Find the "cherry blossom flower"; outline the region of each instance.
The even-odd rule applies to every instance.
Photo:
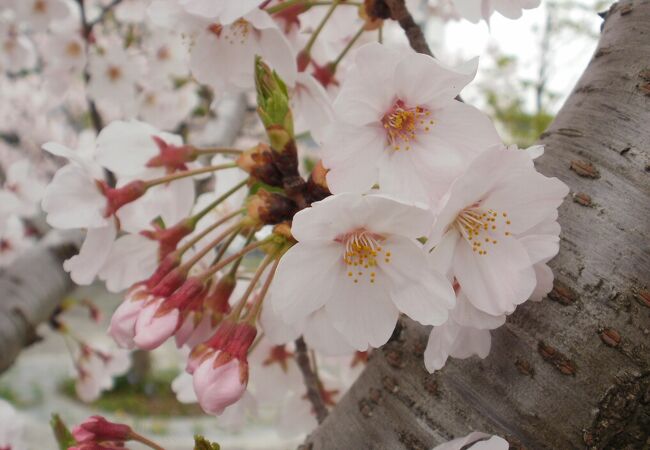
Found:
[[[49,35],[44,47],[44,53],[49,54],[48,62],[51,66],[69,71],[75,73],[79,73],[84,67],[86,63],[86,56],[85,43],[78,33],[64,32],[66,33],[53,33]]]
[[[72,14],[72,7],[68,1],[64,0],[21,0],[16,3],[16,9],[17,17],[22,21],[28,23],[31,28],[36,31],[45,31],[53,22],[64,21]]]
[[[4,206],[0,206],[0,216],[2,216],[2,210],[8,211],[23,217],[32,217],[38,213],[38,206],[44,193],[45,185],[35,173],[33,166],[27,159],[22,159],[12,164],[6,171],[6,178],[3,186],[0,190],[0,202]]]
[[[17,72],[33,68],[37,62],[37,54],[33,43],[27,36],[20,32],[15,24],[0,18],[0,67],[9,72]]]
[[[451,187],[441,208],[428,242],[428,246],[436,246],[430,256],[434,266],[454,277],[473,306],[494,316],[511,313],[517,305],[527,300],[534,291],[537,282],[533,263],[545,261],[557,252],[557,239],[546,233],[551,239],[541,239],[529,238],[529,246],[523,238],[529,230],[535,235],[534,228],[556,217],[558,207],[568,192],[567,185],[554,178],[548,178],[535,171],[532,161],[525,151],[496,147],[484,152],[473,161]],[[558,228],[552,227],[547,233],[559,232]],[[532,252],[539,256],[531,259]]]
[[[489,354],[491,343],[490,330],[498,328],[505,323],[505,316],[493,316],[479,310],[472,305],[461,290],[459,290],[455,308],[451,311],[449,320],[442,325],[434,327],[430,334],[424,356],[425,367],[431,372],[441,369],[449,357],[464,359],[474,355],[484,358]]]
[[[365,192],[377,183],[383,192],[414,201],[430,203],[437,201],[468,162],[485,148],[501,142],[491,121],[478,110],[455,99],[459,92],[474,76],[476,65],[469,71],[458,72],[445,67],[432,57],[416,53],[409,49],[401,50],[378,44],[369,44],[359,48],[334,105],[334,120],[323,143],[322,156],[325,167],[329,169],[327,181],[331,191],[337,193],[348,191]]]
[[[227,91],[241,91],[253,88],[254,84],[253,69],[255,55],[260,56],[279,73],[288,85],[292,85],[296,76],[295,60],[290,45],[271,17],[262,10],[255,9],[230,25],[218,24],[206,24],[197,38],[191,53],[190,65],[192,73],[197,80],[212,87],[218,95]]]
[[[363,195],[349,193],[329,197],[296,214],[293,221],[292,234],[298,242],[281,258],[271,290],[272,307],[287,324],[297,324],[323,306],[330,322],[356,350],[366,350],[368,346],[379,347],[391,336],[400,311],[425,325],[441,325],[447,318],[449,309],[454,305],[453,289],[445,277],[433,271],[429,266],[422,248],[415,240],[429,229],[432,217],[425,210],[378,195]]]
[[[452,440],[437,446],[432,450],[460,450],[464,449],[471,450],[507,450],[510,446],[506,440],[500,437],[479,432],[472,432],[466,436]]]
[[[75,385],[77,395],[83,402],[91,402],[99,398],[101,392],[113,388],[114,377],[125,373],[130,366],[130,356],[129,352],[122,350],[104,351],[106,350],[92,348],[83,344],[75,364],[77,373],[77,379]]]
[[[136,91],[136,83],[143,75],[142,61],[132,55],[118,43],[111,43],[103,53],[94,52],[90,54],[88,68],[90,79],[88,86],[89,95],[98,102],[118,106],[127,112],[133,107]]]
[[[471,22],[476,23],[482,19],[488,21],[495,11],[507,18],[512,19],[519,19],[522,15],[522,10],[527,9],[532,9],[537,8],[540,4],[542,0],[452,0],[453,4],[460,15]]]
[[[188,13],[203,17],[222,24],[227,25],[246,15],[263,3],[263,0],[227,0],[216,2],[209,0],[176,0]]]
[[[0,222],[0,267],[5,267],[12,263],[20,254],[33,245],[34,240],[26,235],[26,230],[21,220],[15,216],[11,216],[3,222]]]

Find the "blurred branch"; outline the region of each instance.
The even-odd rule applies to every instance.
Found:
[[[328,411],[321,394],[321,383],[311,364],[306,343],[301,336],[295,342],[296,349],[295,354],[296,361],[302,373],[305,385],[307,389],[307,397],[312,405],[319,424],[323,422],[328,415]]]

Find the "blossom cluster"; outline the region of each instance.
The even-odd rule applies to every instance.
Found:
[[[56,230],[86,230],[79,253],[63,263],[77,285],[102,280],[109,291],[126,293],[107,331],[121,348],[152,350],[172,339],[187,355],[186,373],[173,383],[181,400],[198,401],[205,412],[217,415],[237,409],[250,413],[256,403],[274,402],[297,414],[279,419],[295,426],[297,416],[313,422],[293,357],[293,341],[301,336],[323,361],[346,367],[388,342],[402,313],[425,326],[432,326],[423,362],[430,372],[441,369],[449,357],[488,356],[491,330],[496,329],[526,300],[540,300],[552,287],[553,275],[547,263],[559,250],[558,208],[569,189],[560,181],[540,174],[533,163],[544,149],[505,146],[489,117],[458,97],[477,72],[477,59],[453,68],[401,44],[377,42],[384,24],[366,3],[239,0],[131,0],[112,11],[113,22],[103,23],[105,9],[97,8],[98,31],[82,40],[77,33],[61,39],[62,55],[46,68],[65,85],[68,79],[86,78],[91,111],[110,119],[71,148],[54,140],[43,145],[45,152],[63,162],[45,188],[15,186],[27,177],[23,165],[10,172],[3,192],[18,205],[33,207],[39,200],[48,224]],[[193,135],[198,105],[209,110],[226,95],[247,93],[256,89],[257,116],[266,136],[239,148],[209,145],[209,131]],[[27,17],[17,5],[3,20],[11,21],[14,53],[6,71],[31,70],[30,36],[45,29],[54,43],[59,21],[76,16],[66,0],[35,0]],[[470,19],[488,18],[495,10],[513,19],[535,1],[453,0],[459,11]],[[335,386],[350,384],[348,375],[325,386],[321,380],[319,396],[328,404],[334,396]],[[82,360],[102,361],[101,353],[82,346]],[[146,19],[149,28],[139,29],[134,24]]]

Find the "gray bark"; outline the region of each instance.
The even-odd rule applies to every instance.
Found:
[[[650,354],[648,348],[650,329],[650,113],[650,0],[633,0],[613,5],[606,17],[597,51],[557,118],[541,138],[547,152],[536,164],[542,173],[562,179],[573,191],[560,208],[561,252],[551,263],[556,279],[554,290],[543,302],[523,304],[493,336],[491,353],[486,359],[450,360],[442,371],[429,375],[423,366],[422,355],[429,330],[406,320],[399,338],[374,352],[365,371],[320,427],[309,436],[304,447],[315,449],[428,449],[444,441],[477,430],[505,436],[515,448],[650,448]]]
[[[63,261],[78,251],[73,244],[67,244],[51,246],[40,244],[21,255],[11,266],[0,270],[0,373],[7,369],[13,362],[22,348],[38,340],[35,329],[38,324],[49,319],[63,297],[72,287],[72,283],[62,266]]]

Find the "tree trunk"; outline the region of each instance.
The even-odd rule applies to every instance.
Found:
[[[443,370],[430,376],[421,360],[429,329],[406,320],[399,338],[374,352],[365,371],[320,427],[306,440],[307,449],[429,449],[443,441],[477,430],[505,436],[514,447],[567,449],[574,448],[648,448],[650,444],[650,354],[648,347],[650,328],[650,122],[650,0],[636,0],[617,3],[607,13],[597,51],[573,92],[540,142],[546,145],[546,153],[536,164],[542,173],[562,179],[573,191],[560,208],[561,252],[551,263],[556,279],[554,290],[541,303],[528,302],[518,308],[504,326],[492,333],[492,353],[485,359],[449,360]]]
[[[38,324],[49,319],[66,293],[72,289],[72,283],[62,266],[63,261],[74,254],[77,250],[74,244],[61,244],[54,246],[40,244],[21,255],[10,267],[0,270],[0,374],[13,363],[22,348],[38,340],[35,329]]]

